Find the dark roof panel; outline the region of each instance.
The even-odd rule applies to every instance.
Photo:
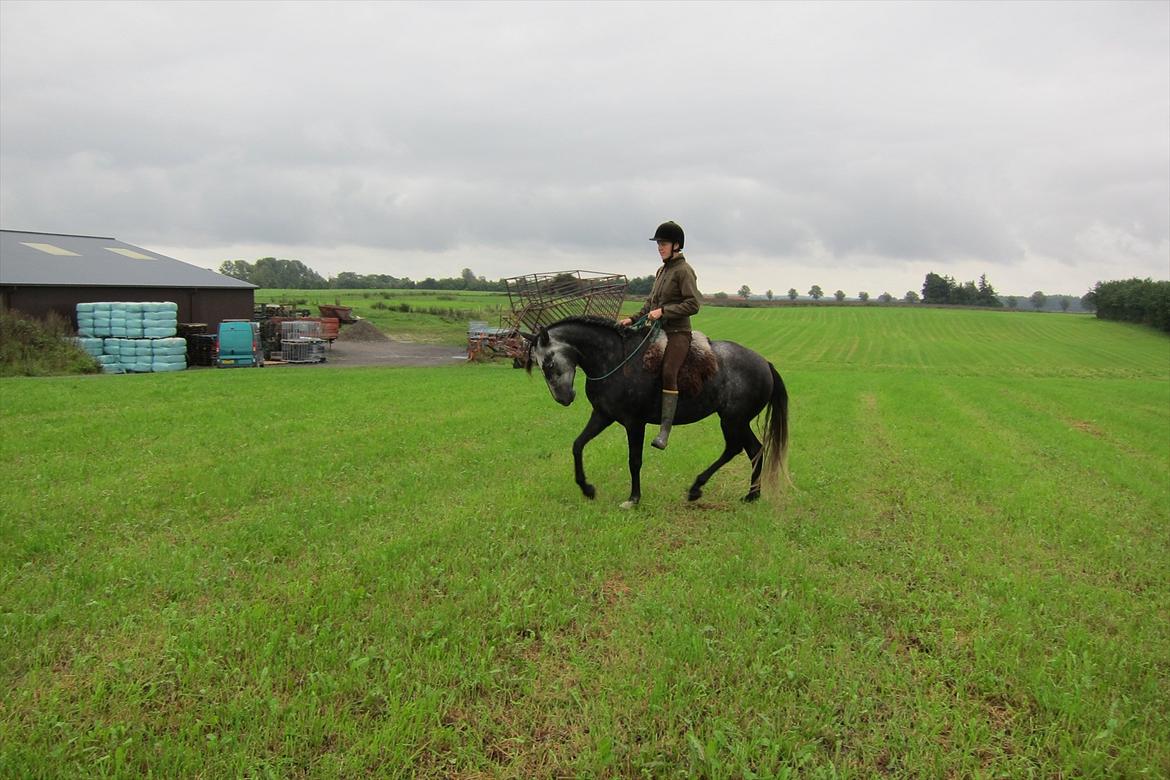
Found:
[[[6,230],[0,230],[0,285],[48,286],[190,287],[207,288],[255,288],[252,284],[174,259],[143,248],[109,238]]]

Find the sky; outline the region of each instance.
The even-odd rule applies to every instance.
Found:
[[[703,292],[843,290],[846,294],[919,291],[928,271],[972,281],[984,274],[1000,294],[1083,294],[1097,281],[1134,277],[1170,278],[1170,2],[918,3],[226,3],[29,3],[0,1],[0,228],[108,236],[203,266],[270,256],[299,260],[326,277],[346,271],[422,278],[459,276],[463,267],[489,279],[576,268],[645,277],[661,262],[650,239],[658,223],[672,218],[686,229],[686,252]]]

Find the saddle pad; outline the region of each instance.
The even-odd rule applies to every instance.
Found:
[[[680,394],[684,396],[695,396],[700,393],[705,382],[719,370],[718,360],[706,335],[699,331],[692,331],[692,339],[689,351],[679,372],[678,383]],[[664,351],[667,343],[667,335],[660,330],[646,348],[643,358],[643,366],[649,372],[656,374],[661,372]]]

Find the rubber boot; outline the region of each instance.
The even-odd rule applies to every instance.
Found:
[[[651,442],[651,446],[664,451],[668,444],[668,440],[678,403],[678,391],[664,390],[662,396],[661,424],[659,432],[655,439]]]

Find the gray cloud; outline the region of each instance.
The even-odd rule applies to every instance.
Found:
[[[643,240],[662,218],[678,218],[723,287],[750,269],[736,257],[773,258],[776,266],[827,269],[860,281],[865,269],[909,263],[980,264],[1002,280],[1024,284],[1041,259],[1080,269],[1076,285],[1113,266],[1139,275],[1170,274],[1170,6],[1164,3],[1056,4],[552,4],[514,5],[338,3],[57,4],[7,2],[0,7],[0,221],[8,228],[115,234],[125,240],[202,250],[270,244],[305,251],[346,244],[381,251],[386,265],[469,246],[516,248],[514,274],[530,271],[553,249],[586,258],[628,251],[645,273]]]

